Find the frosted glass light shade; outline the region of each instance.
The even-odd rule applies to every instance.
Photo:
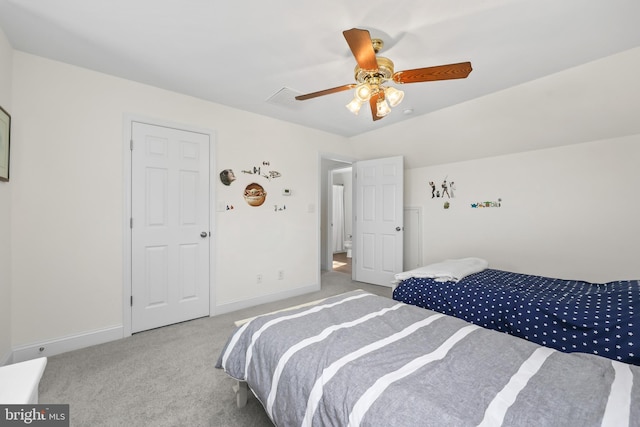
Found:
[[[390,107],[395,107],[400,104],[404,97],[404,92],[393,87],[387,87],[385,90],[385,96],[389,103]]]
[[[363,83],[356,86],[355,91],[355,97],[361,101],[362,103],[370,99],[371,93],[372,90],[370,85],[366,83]]]
[[[346,105],[346,108],[353,113],[353,114],[358,115],[358,114],[363,103],[364,102],[360,101],[356,96],[353,100]]]
[[[391,110],[385,99],[381,99],[377,101],[377,116],[379,117],[383,117],[387,115]]]

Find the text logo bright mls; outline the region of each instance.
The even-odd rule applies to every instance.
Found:
[[[56,404],[54,405],[0,405],[0,427],[8,426],[23,426],[28,425],[42,427],[69,427],[69,404]]]

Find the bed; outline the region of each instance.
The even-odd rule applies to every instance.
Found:
[[[560,426],[640,426],[640,367],[584,353],[565,353],[505,334],[477,326],[453,317],[358,290],[326,299],[309,306],[257,317],[244,324],[233,333],[219,356],[216,366],[238,381],[240,392],[248,387],[262,404],[275,426]]]
[[[601,284],[515,273],[483,267],[487,264],[476,263],[475,268],[453,269],[447,275],[445,264],[453,265],[468,259],[446,261],[396,275],[398,283],[393,292],[393,299],[453,316],[481,326],[503,332],[566,352],[585,352],[640,366],[640,280],[615,281]]]

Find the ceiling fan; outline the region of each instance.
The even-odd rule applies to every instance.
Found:
[[[394,63],[389,59],[376,55],[384,45],[382,40],[376,38],[372,39],[368,30],[354,28],[342,32],[357,62],[354,72],[356,83],[348,84],[303,95],[296,96],[295,100],[306,100],[355,88],[353,100],[346,107],[356,115],[364,103],[369,103],[374,121],[381,119],[391,111],[390,107],[395,107],[401,102],[404,96],[404,92],[386,84],[389,80],[401,84],[453,79],[466,78],[472,70],[471,63],[466,62],[414,69],[394,72]]]

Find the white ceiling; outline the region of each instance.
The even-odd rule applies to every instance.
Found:
[[[640,46],[640,0],[329,0],[308,2],[297,0],[248,1],[179,0],[0,0],[0,26],[15,49],[275,118],[350,137],[429,113]],[[393,60],[397,71],[471,60],[473,71],[467,79],[402,85],[406,99],[390,115],[374,123],[366,108],[356,117],[343,107],[352,98],[350,90],[306,101],[295,101],[292,96],[352,83],[355,63],[341,31],[355,27],[367,29],[386,43],[381,54]],[[602,78],[615,78],[615,69]],[[267,100],[284,89],[272,103]],[[403,114],[405,109],[413,109],[413,114]]]

